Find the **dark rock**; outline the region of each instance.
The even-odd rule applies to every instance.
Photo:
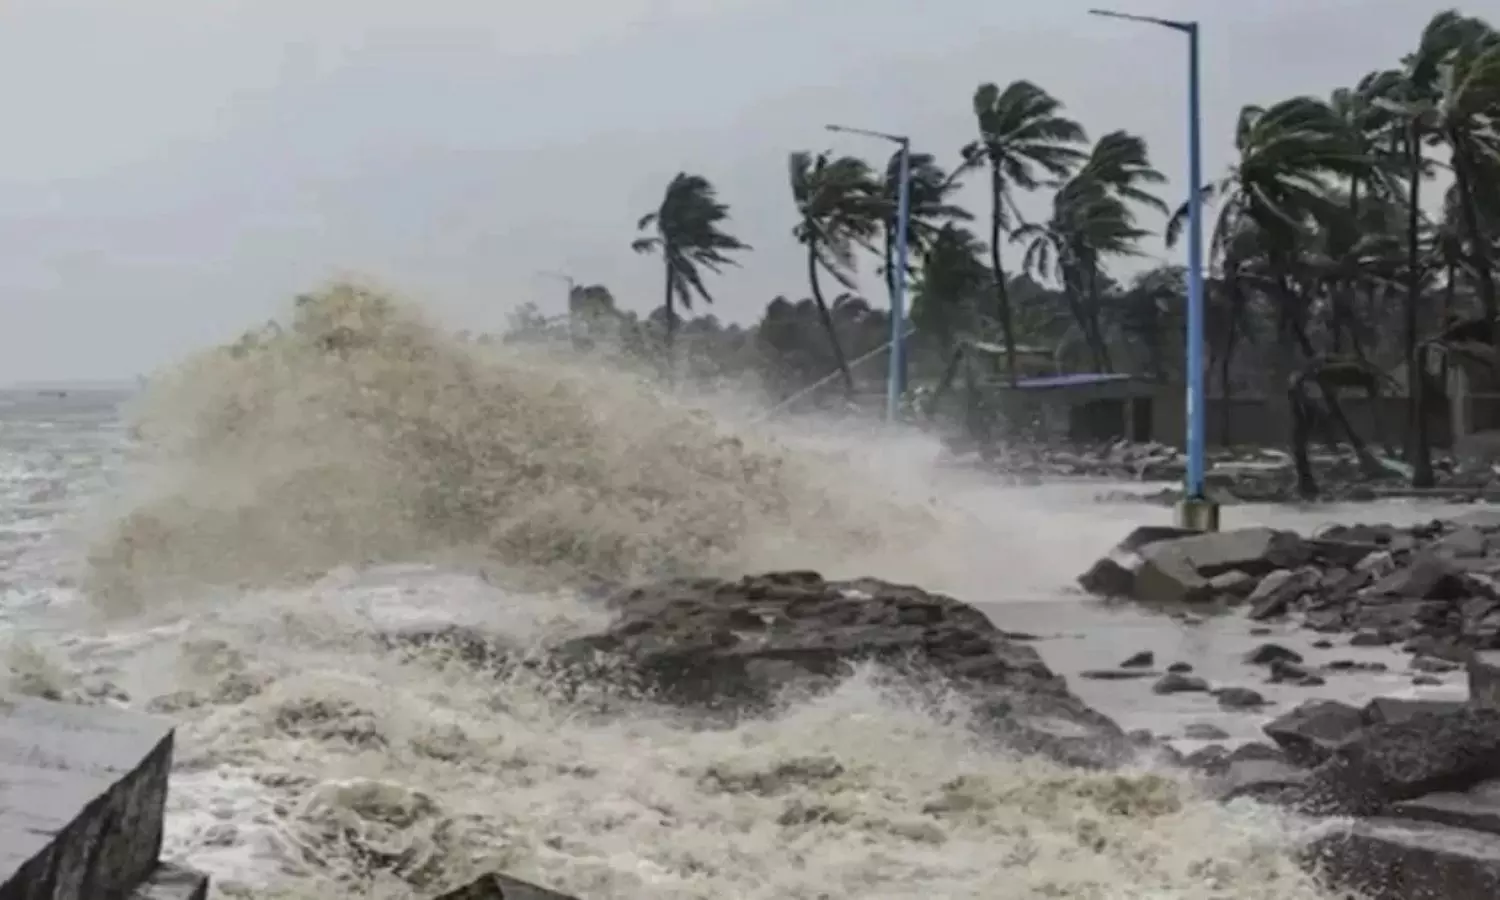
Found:
[[[1366,719],[1359,709],[1337,701],[1314,700],[1305,702],[1264,726],[1263,730],[1282,750],[1289,761],[1302,766],[1315,766],[1327,760],[1334,749],[1365,727]]]
[[[1466,596],[1459,570],[1450,559],[1434,554],[1423,554],[1414,558],[1408,567],[1393,572],[1369,588],[1372,594],[1385,595],[1410,599],[1432,599],[1459,600]]]
[[[1182,763],[1185,767],[1212,774],[1223,773],[1229,765],[1228,752],[1222,745],[1214,744],[1199,749],[1185,756]]]
[[[1285,761],[1285,756],[1280,750],[1267,744],[1256,742],[1247,742],[1234,749],[1229,755],[1229,761],[1250,760],[1262,760]]]
[[[1280,804],[1289,802],[1303,789],[1310,776],[1307,771],[1274,759],[1241,759],[1227,762],[1215,786],[1215,793],[1221,801],[1227,802],[1242,797],[1246,797],[1264,802]]]
[[[916,677],[915,685],[934,675],[977,698],[981,721],[995,739],[1022,752],[1041,752],[1068,763],[1110,766],[1134,755],[1121,728],[1086,705],[1045,665],[1034,648],[1008,640],[981,610],[950,597],[873,579],[826,581],[813,572],[752,575],[738,580],[682,579],[641,586],[617,593],[607,601],[616,617],[603,632],[565,642],[554,654],[555,661],[590,675],[635,684],[666,702],[717,712],[769,708],[789,689],[818,690],[833,686],[860,662],[875,662]]]
[[[1500,894],[1500,844],[1490,835],[1444,825],[1388,819],[1372,819],[1354,822],[1350,827],[1323,834],[1303,848],[1303,860],[1337,890],[1356,892],[1363,900],[1491,900]]]
[[[1230,735],[1222,729],[1210,723],[1191,723],[1184,728],[1184,737],[1191,740],[1206,740],[1215,741],[1228,739]]]
[[[1168,673],[1155,683],[1152,689],[1154,693],[1162,695],[1196,692],[1206,692],[1210,689],[1208,682],[1201,678],[1180,673]]]
[[[1184,662],[1174,662],[1169,665],[1166,670],[1168,673],[1179,674],[1192,672],[1193,668],[1191,664]]]
[[[1409,668],[1413,671],[1438,674],[1452,672],[1462,667],[1456,662],[1435,657],[1423,656],[1417,656],[1409,661]]]
[[[1084,679],[1106,681],[1133,680],[1157,676],[1159,673],[1146,669],[1115,669],[1113,670],[1086,670],[1079,673],[1079,677]]]
[[[501,874],[491,872],[468,884],[437,896],[432,900],[576,900],[576,898]]]
[[[1429,794],[1416,799],[1395,804],[1391,814],[1403,818],[1436,823],[1474,830],[1500,836],[1500,781],[1486,781],[1478,784],[1463,792]]]
[[[1322,575],[1316,568],[1306,567],[1295,570],[1282,569],[1272,572],[1263,579],[1247,601],[1250,606],[1250,616],[1253,620],[1262,621],[1286,615],[1293,604],[1305,594],[1318,588]]]
[[[1224,687],[1213,692],[1217,699],[1219,707],[1226,710],[1236,710],[1257,709],[1268,704],[1266,698],[1258,692],[1248,688],[1240,687]]]
[[[1464,704],[1460,701],[1387,697],[1377,697],[1365,705],[1361,712],[1361,716],[1366,724],[1386,723],[1396,724],[1405,722],[1422,715],[1444,715],[1459,712],[1464,708]]]
[[[1266,528],[1248,528],[1228,531],[1195,534],[1145,545],[1138,552],[1141,562],[1135,572],[1133,595],[1138,600],[1157,605],[1173,605],[1210,599],[1209,579],[1228,571],[1240,571],[1253,576],[1262,576],[1277,568],[1299,565],[1310,557],[1300,537],[1292,533]]]
[[[1324,639],[1320,639],[1312,642],[1311,646],[1316,649],[1330,649],[1334,646],[1331,641]]]
[[[1326,683],[1325,679],[1309,670],[1299,663],[1277,660],[1270,665],[1270,683],[1285,683],[1308,687],[1315,686],[1320,686]]]
[[[1132,531],[1105,557],[1098,561],[1078,579],[1079,585],[1091,594],[1110,597],[1128,597],[1133,595],[1136,573],[1141,563],[1139,551],[1143,548],[1160,542],[1198,534],[1194,531],[1168,526],[1141,526]]]
[[[1209,579],[1208,587],[1211,594],[1216,597],[1222,597],[1232,602],[1244,599],[1254,590],[1259,581],[1256,577],[1240,570],[1233,570],[1216,575]]]
[[[1350,639],[1349,645],[1356,647],[1365,647],[1386,646],[1396,642],[1396,638],[1392,634],[1371,630],[1356,632]]]
[[[1377,661],[1359,661],[1342,659],[1329,662],[1324,667],[1325,671],[1336,672],[1384,672],[1388,670],[1387,664]]]
[[[1121,668],[1150,668],[1155,664],[1154,655],[1150,650],[1137,652],[1119,664]]]
[[[1318,814],[1378,815],[1392,804],[1439,791],[1463,791],[1484,780],[1500,777],[1500,711],[1464,709],[1447,714],[1421,713],[1400,722],[1373,723],[1333,748],[1330,757],[1316,768],[1309,783],[1305,809]]]
[[[1303,657],[1296,652],[1280,645],[1266,642],[1248,653],[1243,660],[1248,664],[1257,665],[1268,665],[1280,661],[1299,663],[1303,661]]]
[[[1435,675],[1425,674],[1419,674],[1411,677],[1411,683],[1415,686],[1437,686],[1443,684],[1443,680],[1439,677]]]

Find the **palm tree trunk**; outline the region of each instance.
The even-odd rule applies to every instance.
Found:
[[[1006,355],[1007,379],[1013,389],[1019,381],[1017,365],[1013,315],[1004,268],[1002,264],[1000,245],[1002,227],[1004,198],[1003,185],[998,169],[992,169],[992,210],[989,247],[993,277],[995,282],[997,308]]]
[[[1318,490],[1309,455],[1311,415],[1310,404],[1299,377],[1288,390],[1292,421],[1292,452],[1297,481],[1298,494],[1306,501],[1317,497]]]
[[[808,243],[807,258],[807,271],[810,287],[822,326],[826,333],[830,343],[830,347],[844,386],[847,399],[851,401],[855,399],[855,385],[832,316],[823,296],[818,275],[818,258],[816,241],[810,239]]]
[[[669,377],[675,376],[675,355],[674,348],[677,326],[675,306],[674,275],[671,262],[667,261],[664,265],[665,271],[665,278],[663,308],[665,316],[664,333],[664,352],[666,359],[667,370]]]
[[[1099,267],[1092,259],[1088,264],[1087,277],[1088,281],[1087,304],[1085,308],[1088,332],[1093,346],[1099,373],[1113,373],[1112,362],[1107,343],[1104,338],[1100,317],[1101,304],[1098,280]]]
[[[1500,304],[1497,300],[1496,288],[1488,252],[1490,238],[1485,232],[1478,217],[1475,176],[1472,161],[1461,138],[1456,135],[1450,135],[1449,142],[1453,150],[1452,158],[1456,184],[1459,191],[1460,208],[1465,230],[1469,237],[1471,261],[1475,270],[1479,293],[1486,320],[1493,323],[1500,314]]]
[[[1407,289],[1404,307],[1404,339],[1408,369],[1408,419],[1407,460],[1413,467],[1412,486],[1420,488],[1433,487],[1434,480],[1427,424],[1428,415],[1425,386],[1425,359],[1418,333],[1418,312],[1422,294],[1420,257],[1421,217],[1420,211],[1422,151],[1419,136],[1414,126],[1408,131],[1407,151],[1412,175],[1409,188],[1407,218]]]

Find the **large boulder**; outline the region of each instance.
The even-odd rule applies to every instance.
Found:
[[[953,685],[974,697],[984,725],[999,739],[1019,750],[1042,752],[1070,763],[1104,766],[1120,762],[1137,752],[1119,726],[1075,697],[1032,648],[1002,631],[979,609],[944,595],[873,579],[830,581],[813,572],[778,572],[733,580],[683,579],[629,588],[607,599],[617,616],[605,631],[564,643],[555,657],[573,666],[601,665],[629,676],[662,700],[700,709],[737,711],[768,707],[790,689],[817,689],[835,684],[861,662],[877,662],[917,677],[915,683]]]
[[[1081,586],[1092,593],[1130,597],[1146,603],[1167,606],[1212,599],[1215,593],[1213,578],[1235,571],[1258,578],[1276,570],[1291,568],[1304,564],[1311,558],[1312,550],[1296,533],[1261,527],[1206,533],[1184,533],[1177,530],[1154,527],[1135,530],[1106,557],[1078,578]]]

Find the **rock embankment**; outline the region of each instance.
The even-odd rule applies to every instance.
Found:
[[[1448,521],[1435,521],[1403,528],[1384,524],[1329,527],[1314,537],[1260,527],[1201,535],[1165,527],[1139,528],[1079,578],[1080,586],[1095,595],[1132,599],[1154,608],[1214,612],[1240,611],[1255,621],[1287,621],[1327,635],[1346,634],[1355,646],[1397,645],[1436,668],[1456,668],[1475,650],[1500,649],[1500,510],[1480,509]]]

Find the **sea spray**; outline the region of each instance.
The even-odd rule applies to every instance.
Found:
[[[113,619],[103,633],[58,639],[81,684],[106,677],[140,703],[180,722],[167,852],[213,871],[220,897],[416,899],[495,867],[595,900],[834,900],[846,897],[975,900],[1320,900],[1324,896],[1293,860],[1287,824],[1259,808],[1223,809],[1174,772],[1077,772],[1000,752],[978,737],[963,701],[915,705],[878,670],[864,669],[829,693],[727,726],[708,727],[602,684],[561,686],[528,668],[489,669],[434,651],[393,653],[380,636],[416,623],[457,619],[526,647],[595,622],[603,611],[568,587],[647,574],[729,574],[788,565],[906,580],[980,601],[1025,597],[1063,584],[1097,511],[1047,507],[1031,493],[1012,492],[1001,515],[973,516],[963,500],[973,483],[929,480],[911,453],[891,464],[891,439],[808,443],[729,423],[626,373],[545,349],[456,342],[398,302],[340,286],[299,302],[285,322],[156,377],[132,410],[136,442],[122,514],[92,544],[84,588]]]

